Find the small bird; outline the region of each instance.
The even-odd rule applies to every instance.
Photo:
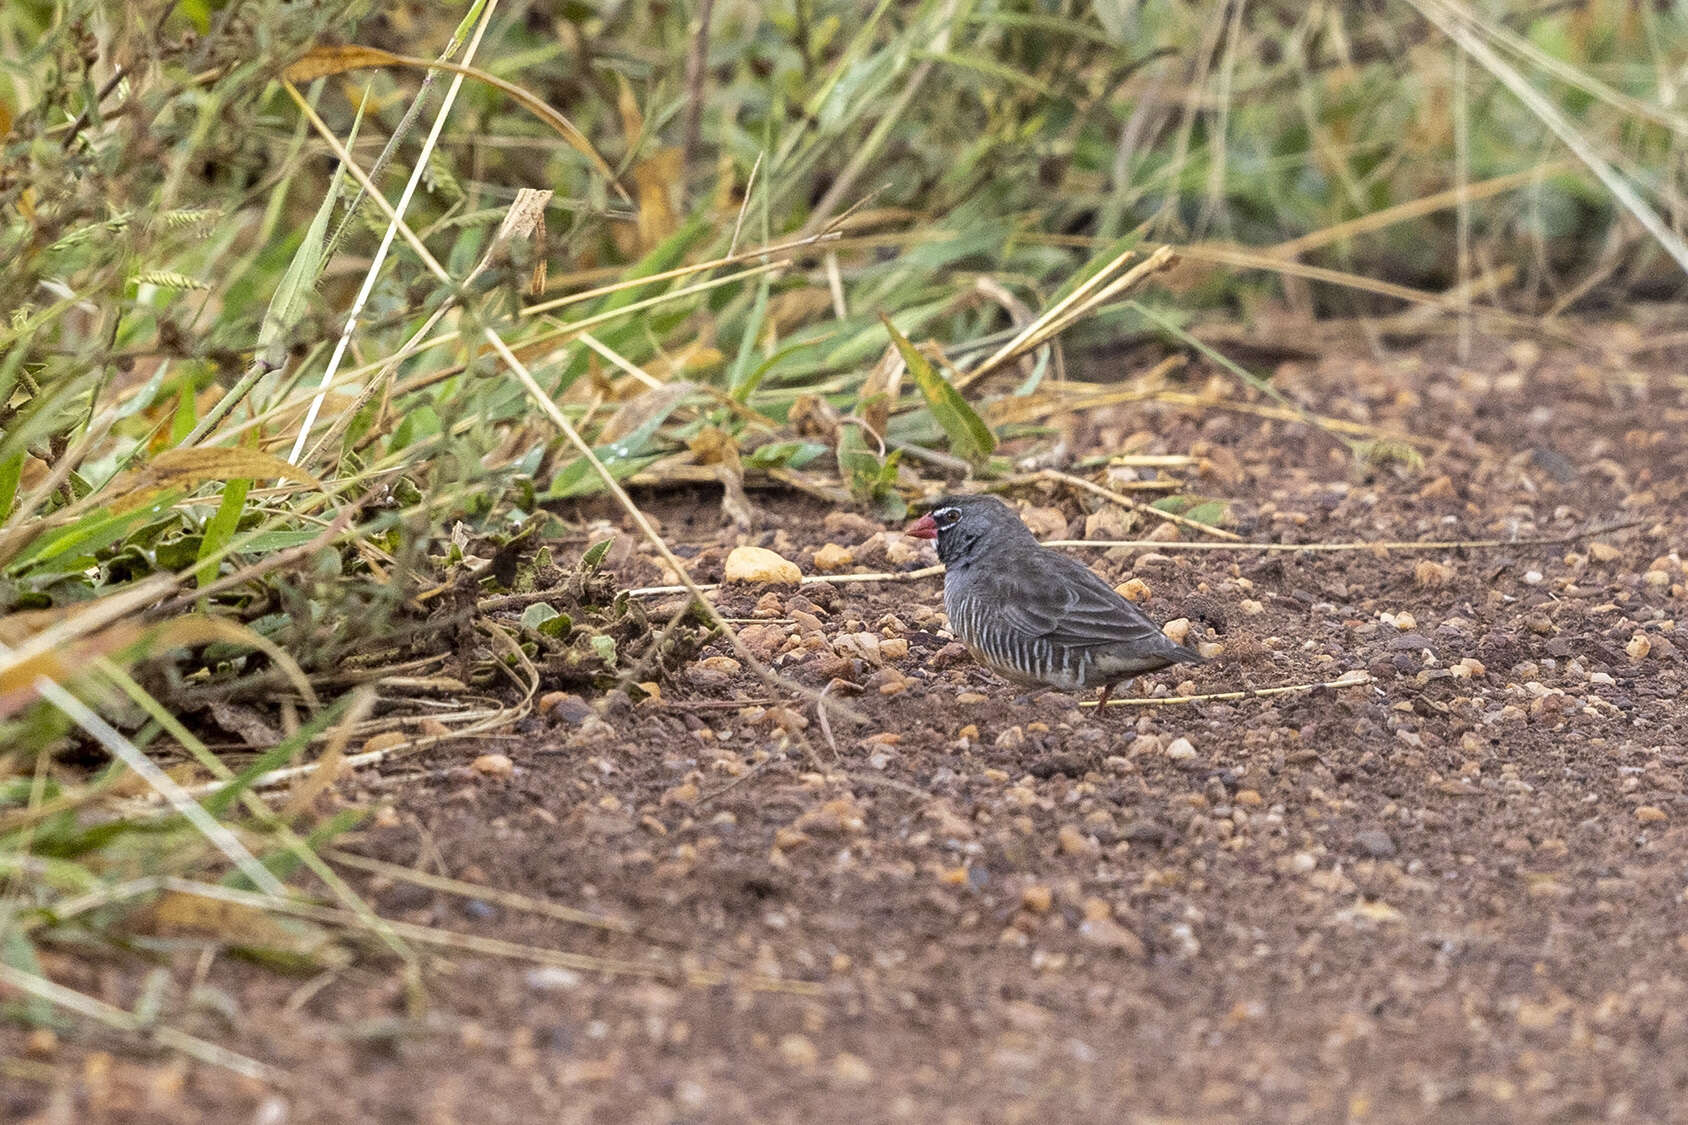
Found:
[[[1150,619],[1086,566],[1069,556],[1043,546],[1007,504],[992,496],[946,495],[904,532],[911,537],[936,540],[937,553],[945,567],[944,602],[952,632],[983,665],[1020,684],[1044,684],[1066,691],[1101,687],[1097,707],[1104,706],[1114,683],[1177,663],[1201,663],[1198,653],[1171,641]]]

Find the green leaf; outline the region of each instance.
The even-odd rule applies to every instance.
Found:
[[[762,367],[752,368],[756,343],[766,319],[772,281],[765,275],[759,284],[749,316],[746,321],[740,341],[740,346],[728,379],[731,397],[736,401],[744,403],[761,380]]]
[[[855,499],[860,502],[872,502],[878,491],[882,465],[880,459],[867,444],[862,428],[856,425],[844,425],[839,428],[838,436],[837,457],[840,474]]]
[[[1189,509],[1184,515],[1190,520],[1210,526],[1220,526],[1225,522],[1227,513],[1227,504],[1223,501],[1214,500],[1201,503]]]
[[[326,239],[329,221],[338,201],[345,168],[338,165],[315,215],[280,282],[263,317],[256,341],[256,354],[273,370],[284,366],[291,333],[303,317],[308,299],[319,279],[325,264]],[[352,148],[365,109],[360,102],[346,146]]]
[[[0,521],[9,515],[14,504],[21,476],[24,454],[20,452],[0,462]]]
[[[235,534],[251,483],[251,479],[237,478],[227,482],[219,508],[206,526],[197,556],[200,565],[195,574],[196,586],[204,587],[216,579],[223,551]]]
[[[545,623],[559,616],[559,611],[547,603],[539,602],[527,606],[523,611],[520,617],[521,624],[528,628],[537,630]]]
[[[602,563],[613,541],[613,536],[592,545],[583,555],[581,561],[581,570],[590,572],[597,569]]]
[[[192,379],[181,379],[178,388],[178,405],[172,419],[170,443],[172,448],[180,446],[193,431],[198,420],[194,385]]]
[[[179,497],[179,492],[166,492],[157,496],[145,507],[115,514],[101,508],[87,513],[78,522],[56,530],[34,542],[7,568],[14,574],[56,559],[64,559],[72,554],[78,559],[93,555],[123,539],[167,508]],[[79,562],[71,569],[80,569],[84,564]]]
[[[592,494],[602,487],[601,479],[585,457],[579,457],[564,466],[553,479],[543,498],[549,500]],[[599,448],[597,453],[616,480],[620,481],[634,474],[659,459],[657,455],[634,457],[618,460],[612,457],[608,448]]]
[[[616,646],[612,637],[602,633],[594,633],[589,640],[592,648],[606,666],[614,668],[616,659]]]
[[[965,399],[897,329],[888,317],[881,313],[880,319],[926,400],[931,411],[948,436],[952,452],[977,466],[982,465],[996,447],[995,435]]]
[[[389,445],[390,451],[396,451],[407,447],[426,437],[437,435],[442,432],[442,423],[436,411],[428,404],[420,404],[407,410],[395,430]]]
[[[746,466],[761,468],[787,467],[801,468],[826,452],[827,448],[824,444],[810,441],[780,441],[763,444],[742,457]]]
[[[30,975],[44,978],[48,975],[38,960],[34,947],[27,939],[22,929],[16,926],[9,926],[0,931],[0,962]],[[52,1004],[43,997],[28,996],[21,1000],[21,1014],[28,1024],[39,1027],[65,1027],[67,1022],[58,1016]]]

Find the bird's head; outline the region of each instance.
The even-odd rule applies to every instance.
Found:
[[[1018,539],[1036,541],[1016,513],[995,496],[956,495],[943,497],[934,502],[929,511],[906,529],[905,534],[917,538],[936,540],[939,559],[949,566],[968,561],[981,547]]]

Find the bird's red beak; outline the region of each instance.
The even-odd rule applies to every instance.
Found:
[[[936,523],[931,514],[927,513],[905,529],[904,534],[914,538],[932,540],[936,539],[938,535],[938,529]]]

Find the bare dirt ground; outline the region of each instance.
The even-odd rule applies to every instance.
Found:
[[[945,646],[938,580],[726,592],[750,642],[800,683],[853,682],[865,725],[833,722],[834,753],[810,709],[783,708],[753,676],[723,659],[695,661],[663,682],[660,701],[600,696],[495,744],[441,749],[360,776],[344,798],[390,810],[345,845],[369,856],[589,910],[638,930],[619,934],[351,871],[388,917],[624,962],[648,977],[460,954],[429,962],[426,1014],[409,1013],[397,972],[372,949],[345,971],[302,980],[188,947],[165,965],[164,1014],[175,1024],[291,1071],[292,1083],[269,1087],[77,1029],[49,1043],[3,1028],[5,1120],[614,1122],[1485,1121],[1672,1120],[1688,1095],[1688,663],[1688,383],[1667,351],[1637,369],[1600,351],[1630,339],[1621,328],[1590,333],[1587,350],[1488,343],[1463,367],[1436,341],[1385,359],[1348,350],[1278,369],[1275,383],[1326,414],[1435,439],[1423,467],[1356,472],[1348,452],[1310,426],[1210,407],[1137,402],[1077,424],[1073,449],[1198,455],[1189,489],[1229,500],[1239,533],[1276,542],[1557,538],[1560,544],[1358,553],[1087,551],[1110,579],[1143,578],[1157,619],[1184,616],[1222,655],[1160,684],[1207,692],[1370,674],[1368,685],[1237,701],[1083,710],[1059,694],[1027,699]],[[763,542],[804,564],[827,542],[856,549],[863,570],[916,566],[899,538],[802,497],[762,494]],[[730,543],[714,494],[642,496],[707,581]],[[55,978],[132,1006],[154,961],[95,958],[67,949],[45,965]],[[1085,534],[1095,497],[1024,488],[1041,531]],[[615,566],[629,584],[658,577],[630,537]],[[468,768],[490,748],[515,762],[508,778]],[[195,982],[234,1000],[222,1009],[191,1001]],[[1091,537],[1149,530],[1090,517]]]

